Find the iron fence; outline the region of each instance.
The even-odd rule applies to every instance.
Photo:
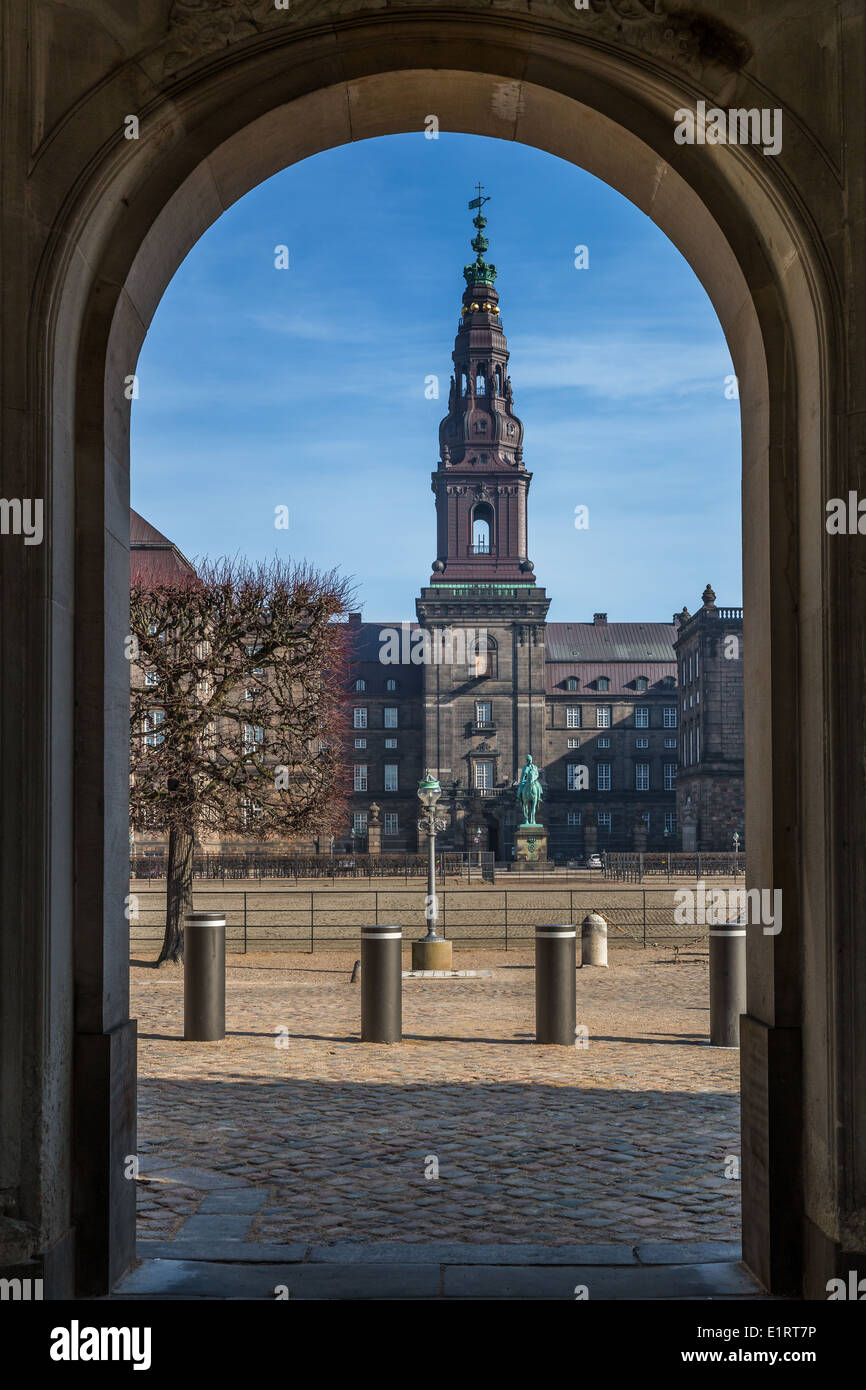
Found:
[[[629,853],[605,852],[602,856],[604,877],[622,881],[642,882],[645,876],[665,876],[669,879],[685,877],[699,879],[715,876],[740,877],[745,872],[745,856],[742,846],[738,851],[710,852],[633,852]]]
[[[193,856],[193,878],[197,879],[262,881],[270,879],[364,879],[402,877],[408,883],[410,879],[427,879],[428,859],[426,853],[385,853],[377,855],[336,850],[333,854],[310,854],[200,853]],[[437,877],[444,881],[447,877],[479,878],[483,881],[493,881],[494,864],[492,853],[483,851],[464,853],[443,851],[436,854]],[[130,855],[130,876],[136,879],[165,879],[169,857],[163,854],[144,853]]]
[[[590,885],[584,888],[538,889],[500,888],[445,888],[439,894],[440,927],[456,945],[486,946],[497,949],[527,949],[533,945],[535,926],[551,922],[580,924],[589,911],[599,911],[608,922],[610,944],[647,947],[697,944],[706,941],[708,927],[676,923],[673,891],[659,888],[607,888]],[[225,911],[227,920],[227,949],[234,952],[335,950],[359,947],[361,926],[394,923],[403,926],[408,944],[415,928],[423,936],[425,895],[421,888],[297,889],[236,889],[219,887],[195,889],[196,909]],[[152,888],[136,890],[131,933],[133,947],[158,945],[162,939],[165,908],[163,890]]]

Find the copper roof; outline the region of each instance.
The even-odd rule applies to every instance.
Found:
[[[677,627],[668,623],[569,623],[549,622],[546,627],[546,660],[553,663],[595,662],[643,662],[650,661],[675,663],[674,643],[677,636]]]
[[[130,507],[130,577],[132,582],[170,583],[195,574],[195,569],[174,543],[166,537],[136,511]]]

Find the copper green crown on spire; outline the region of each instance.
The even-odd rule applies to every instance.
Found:
[[[477,184],[478,196],[468,203],[469,210],[476,209],[476,215],[472,222],[478,231],[471,244],[476,253],[476,259],[464,267],[464,277],[468,285],[479,283],[493,285],[497,275],[497,268],[483,259],[483,252],[487,251],[489,243],[482,230],[488,223],[482,212],[483,204],[491,199],[482,195],[482,186],[480,182]]]

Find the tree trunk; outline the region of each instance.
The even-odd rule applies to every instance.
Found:
[[[192,882],[194,837],[188,830],[171,829],[169,839],[167,882],[165,936],[157,964],[167,961],[182,963],[184,958],[184,921],[186,913],[193,910]]]

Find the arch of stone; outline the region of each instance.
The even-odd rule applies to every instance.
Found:
[[[857,535],[827,535],[825,502],[857,488],[866,444],[866,385],[862,54],[866,13],[830,0],[777,0],[771,17],[743,0],[704,0],[699,21],[672,0],[593,0],[585,11],[566,0],[383,0],[224,1],[143,0],[133,8],[90,0],[44,0],[3,9],[7,104],[2,227],[5,266],[2,467],[4,497],[45,499],[43,544],[4,534],[0,548],[2,623],[2,1147],[0,1257],[7,1266],[42,1267],[48,1296],[105,1292],[134,1260],[134,1190],[123,1159],[135,1151],[135,1026],[128,1012],[127,869],[127,669],[129,405],[124,387],[161,294],[188,249],[225,208],[279,168],[341,142],[417,130],[421,160],[428,126],[524,142],[573,161],[617,188],[662,227],[697,271],[721,319],[739,381],[742,421],[749,885],[783,890],[782,932],[750,935],[748,1015],[742,1029],[744,1260],[769,1289],[823,1297],[826,1279],[853,1267],[866,1247],[866,1125],[864,892],[864,665],[866,572]],[[675,143],[674,112],[703,100],[720,107],[780,110],[784,143],[775,156],[749,145]]]

